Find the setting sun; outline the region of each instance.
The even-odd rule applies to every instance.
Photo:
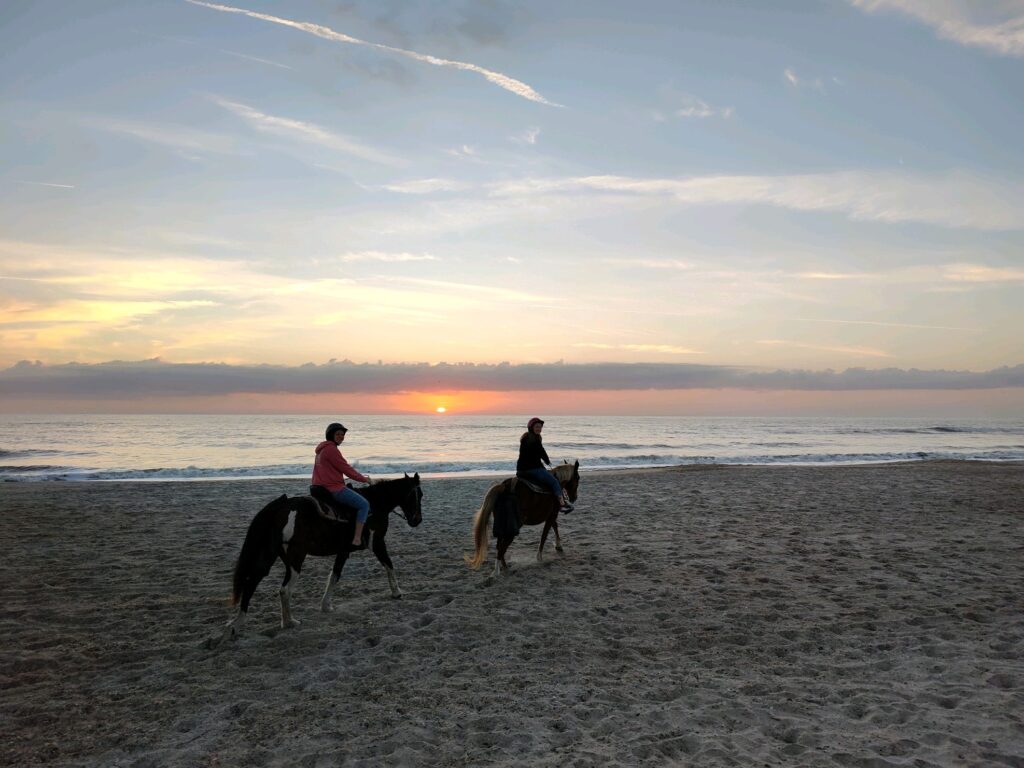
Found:
[[[436,413],[441,414],[445,413],[448,410],[443,406],[438,406],[436,409]]]

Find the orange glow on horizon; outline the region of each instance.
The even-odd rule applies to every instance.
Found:
[[[683,416],[870,415],[964,414],[996,417],[1024,414],[1024,388],[981,390],[823,391],[709,390],[585,391],[520,391],[502,392],[470,391],[453,393],[415,392],[388,395],[364,393],[262,394],[124,399],[66,399],[59,402],[43,398],[5,398],[0,401],[0,413],[159,413],[314,414],[333,417],[339,414],[437,414],[438,406],[446,407],[447,414],[472,415],[500,414],[549,417],[557,415],[679,415]]]

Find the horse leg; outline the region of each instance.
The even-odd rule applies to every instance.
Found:
[[[333,591],[340,579],[341,572],[349,556],[350,551],[347,547],[343,547],[338,553],[335,560],[331,571],[328,575],[326,587],[321,602],[321,611],[326,612],[333,612],[332,595]]]
[[[548,534],[554,522],[554,516],[549,516],[544,525],[537,556],[537,562],[543,562],[543,551]]]
[[[503,573],[507,573],[509,569],[509,565],[506,561],[505,554],[513,540],[513,537],[498,537],[496,545],[496,552],[495,567],[491,577],[496,577]]]
[[[385,567],[391,592],[392,598],[399,599],[404,595],[398,585],[396,576],[393,564],[388,554],[384,537],[376,532],[372,534],[372,550],[381,564]]]
[[[236,567],[238,591],[239,609],[235,617],[226,624],[222,640],[236,640],[240,635],[246,619],[251,600],[259,584],[269,573],[279,554],[274,548],[268,548],[250,560],[244,562],[241,557]]]
[[[281,605],[281,625],[283,629],[294,627],[302,622],[291,616],[290,598],[292,589],[298,578],[304,558],[304,553],[299,552],[294,554],[290,553],[284,559],[286,570],[285,577],[279,590]]]
[[[561,542],[558,525],[557,524],[557,519],[551,522],[551,526],[555,536],[555,548],[556,552],[560,554],[564,552]]]

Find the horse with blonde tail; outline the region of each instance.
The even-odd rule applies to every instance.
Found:
[[[544,524],[537,556],[538,563],[543,560],[543,551],[549,531],[554,531],[556,552],[563,552],[557,521],[561,504],[560,499],[548,491],[520,477],[512,477],[495,484],[489,489],[474,519],[472,533],[474,545],[474,553],[465,557],[467,564],[476,570],[485,562],[488,552],[492,518],[501,517],[495,520],[496,558],[492,576],[496,577],[510,569],[505,554],[518,532],[519,526]],[[579,480],[579,462],[556,465],[551,470],[572,503],[577,500]]]

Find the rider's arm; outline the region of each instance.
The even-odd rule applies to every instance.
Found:
[[[343,475],[351,478],[360,482],[369,483],[369,478],[361,473],[353,467],[345,460],[339,450],[330,452],[328,459],[332,467]]]

